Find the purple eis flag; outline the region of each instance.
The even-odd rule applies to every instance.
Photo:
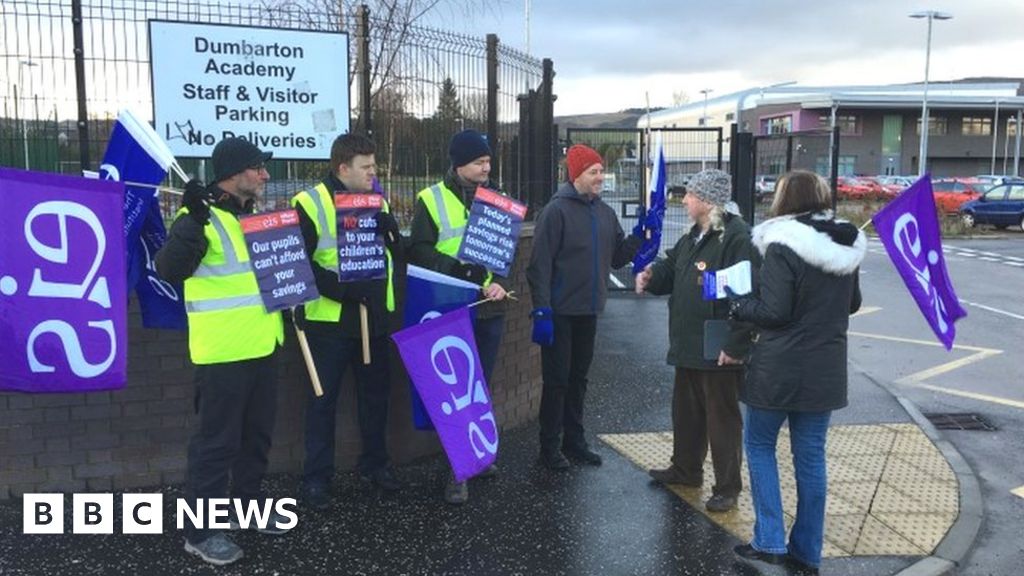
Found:
[[[0,390],[31,392],[79,392],[120,388],[126,383],[127,299],[123,209],[124,187],[121,183],[0,168],[0,200],[5,208],[0,213],[0,311]]]
[[[919,308],[939,340],[948,350],[952,348],[955,338],[955,322],[968,314],[960,305],[949,277],[945,264],[930,176],[926,174],[876,214],[871,220],[889,256]]]
[[[469,308],[463,307],[433,319],[407,328],[392,335],[397,345],[407,371],[422,400],[438,434],[452,467],[456,480],[460,482],[478,474],[494,462],[498,447],[498,430],[473,333]]]

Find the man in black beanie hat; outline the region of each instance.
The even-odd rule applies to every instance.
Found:
[[[457,257],[469,215],[469,210],[479,186],[496,191],[498,186],[489,179],[491,150],[485,136],[476,130],[465,130],[453,135],[448,148],[452,167],[441,181],[419,192],[416,198],[407,255],[410,263],[479,285],[484,296],[492,301],[477,307],[473,324],[475,338],[486,381],[490,382],[504,328],[505,299],[506,291],[482,265],[461,262]],[[468,498],[467,482],[456,482],[453,477],[445,488],[445,500],[451,504],[464,504]],[[497,467],[491,466],[480,476],[494,476]]]
[[[262,480],[266,471],[275,418],[276,398],[276,356],[285,336],[280,312],[267,313],[261,299],[256,279],[249,265],[250,255],[236,247],[246,245],[238,217],[253,212],[255,201],[261,196],[269,176],[264,163],[272,156],[243,139],[227,138],[214,147],[212,159],[216,182],[207,188],[195,179],[187,183],[182,206],[169,232],[167,241],[154,258],[158,274],[167,282],[184,282],[184,298],[188,317],[190,358],[196,366],[196,405],[199,426],[189,442],[186,496],[193,508],[202,510],[209,498],[239,498],[244,506],[263,504]],[[214,565],[227,565],[243,557],[243,551],[224,533],[186,523],[185,550]],[[294,526],[294,522],[272,510],[263,533],[282,534]],[[232,514],[231,525],[239,525]]]

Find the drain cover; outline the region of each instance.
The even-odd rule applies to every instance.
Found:
[[[975,413],[925,413],[924,416],[935,425],[936,428],[946,430],[989,431],[995,431],[999,429],[989,422],[980,415]]]

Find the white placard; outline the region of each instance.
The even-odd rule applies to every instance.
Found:
[[[333,138],[349,129],[348,36],[343,33],[202,24],[149,20],[150,55],[155,127],[177,157],[209,157],[216,143],[226,137],[235,136],[245,138],[263,150],[273,152],[275,159],[328,159]]]

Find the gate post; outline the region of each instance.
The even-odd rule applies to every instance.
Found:
[[[357,29],[356,33],[357,47],[357,72],[359,79],[359,103],[361,127],[366,136],[372,137],[372,121],[371,88],[370,84],[371,78],[371,68],[369,60],[369,9],[364,3],[357,8]]]
[[[80,170],[90,170],[87,100],[84,54],[84,41],[82,9],[81,0],[72,0],[72,16],[74,43],[75,70],[78,108],[78,118],[77,123],[79,142]]]
[[[752,225],[754,224],[754,192],[753,135],[748,132],[739,132],[736,124],[733,124],[731,130],[730,165],[732,173],[733,191],[733,197],[739,206],[745,220]]]
[[[486,38],[487,80],[487,137],[493,152],[498,153],[498,88],[498,35],[489,33]]]

